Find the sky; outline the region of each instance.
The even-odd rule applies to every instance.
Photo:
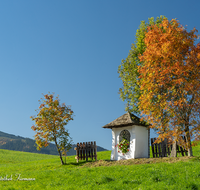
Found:
[[[118,92],[122,84],[117,71],[121,61],[127,57],[132,44],[135,40],[135,34],[142,20],[146,21],[151,17],[155,18],[161,15],[165,16],[170,20],[176,17],[184,27],[187,25],[188,32],[195,27],[200,30],[200,18],[199,13],[200,1],[196,0],[192,0],[188,1],[184,0],[153,1],[145,0],[141,1],[127,0],[124,1],[120,0],[78,0],[74,1],[64,0],[55,1],[51,0],[32,1],[20,0],[10,0],[8,1],[0,1],[0,84],[1,90],[0,97],[1,101],[0,106],[0,131],[20,136],[34,139],[35,132],[30,128],[34,123],[29,117],[37,114],[36,110],[39,106],[38,100],[45,94],[54,92],[59,98],[61,102],[71,106],[71,108],[74,112],[74,120],[69,122],[66,127],[69,131],[74,143],[81,142],[96,141],[98,146],[111,150],[111,129],[104,129],[102,127],[125,113],[125,103],[121,100]],[[151,137],[157,136],[151,130]]]

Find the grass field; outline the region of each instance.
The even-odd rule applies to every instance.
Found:
[[[29,189],[35,189],[39,190],[48,189],[56,190],[54,189],[89,190],[102,189],[123,190],[136,189],[140,190],[153,189],[157,190],[161,189],[180,190],[188,189],[195,190],[200,190],[200,145],[193,148],[194,156],[193,158],[184,157],[172,158],[140,159],[121,161],[109,161],[111,152],[112,151],[98,152],[98,162],[89,162],[87,163],[83,161],[76,163],[75,156],[71,156],[67,158],[67,164],[62,166],[58,156],[47,155],[31,153],[12,151],[0,149],[0,190]]]

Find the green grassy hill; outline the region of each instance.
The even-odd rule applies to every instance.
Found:
[[[102,190],[109,189],[139,189],[143,190],[162,189],[178,190],[191,189],[195,190],[200,189],[200,145],[193,148],[194,153],[194,157],[190,158],[186,157],[170,158],[160,158],[140,159],[120,161],[110,161],[110,157],[111,151],[99,152],[97,154],[98,158],[98,162],[89,162],[81,161],[77,164],[74,156],[67,157],[67,164],[62,166],[58,156],[14,151],[0,149],[0,189],[4,190],[8,189],[12,190],[17,189],[53,189],[51,190],[60,189],[79,189],[83,190],[85,189],[89,190],[102,189]]]
[[[48,147],[42,148],[39,152],[36,148],[36,145],[35,140],[28,138],[21,137],[6,133],[0,131],[0,149],[14,150],[19,151],[36,153],[45,154],[58,155],[58,152],[56,148],[55,144],[50,143]],[[70,150],[69,150],[67,154],[70,155],[75,155],[76,153],[75,149],[73,148],[77,146],[75,145],[74,144]],[[104,151],[107,150],[99,146],[97,146],[97,151]]]

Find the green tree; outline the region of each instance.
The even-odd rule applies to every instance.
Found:
[[[64,163],[62,158],[62,154],[69,150],[72,146],[72,140],[70,136],[69,135],[68,130],[66,130],[64,126],[67,125],[70,120],[73,120],[73,112],[70,107],[65,105],[64,103],[60,104],[58,97],[58,95],[54,100],[54,94],[46,94],[43,99],[41,97],[39,109],[37,111],[38,113],[36,117],[31,115],[31,119],[36,122],[34,123],[36,124],[31,127],[35,132],[36,130],[35,141],[36,139],[37,149],[39,150],[43,147],[47,147],[51,141],[55,142],[60,158],[62,166]]]
[[[148,19],[148,22],[142,21],[136,33],[135,37],[136,39],[134,44],[132,44],[131,50],[130,50],[127,58],[122,60],[121,64],[118,68],[119,77],[120,77],[123,83],[123,87],[119,89],[120,96],[122,100],[127,102],[126,106],[126,110],[130,112],[135,112],[133,113],[139,114],[141,113],[138,107],[139,99],[141,95],[140,89],[138,67],[142,65],[142,63],[139,58],[139,56],[143,54],[146,48],[146,46],[144,42],[145,34],[147,30],[147,27],[155,24],[159,25],[165,17],[166,16],[161,16],[156,18],[156,20],[155,21],[153,17]]]

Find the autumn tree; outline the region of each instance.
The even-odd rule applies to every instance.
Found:
[[[159,140],[172,137],[177,141],[179,141],[184,147],[188,149],[188,155],[192,156],[191,138],[200,139],[200,124],[199,120],[200,116],[200,44],[195,45],[195,42],[198,36],[195,34],[198,30],[194,29],[188,33],[184,27],[183,28],[177,20],[168,21],[167,19],[163,19],[163,21],[158,25],[155,24],[147,27],[144,40],[145,46],[145,51],[138,57],[142,64],[138,66],[139,80],[140,92],[141,94],[139,98],[138,108],[141,110],[145,120],[152,124],[151,127],[159,130]],[[185,144],[181,137],[183,134],[186,138],[186,142]]]
[[[65,129],[65,125],[67,125],[70,120],[73,120],[73,112],[70,107],[60,103],[58,96],[54,98],[54,94],[47,94],[39,101],[40,103],[39,109],[36,111],[38,112],[37,116],[32,116],[31,119],[36,122],[34,123],[36,124],[31,127],[35,132],[36,130],[35,141],[36,139],[37,149],[39,150],[43,147],[47,147],[52,140],[55,143],[57,150],[59,154],[62,165],[64,164],[62,156],[62,154],[69,150],[72,146],[72,141],[70,136],[69,135],[68,130]]]
[[[121,64],[118,68],[119,77],[120,77],[123,83],[123,87],[119,89],[120,96],[122,100],[127,102],[126,109],[126,110],[130,112],[134,112],[136,114],[140,114],[141,112],[138,107],[139,99],[140,95],[141,96],[139,80],[140,80],[139,75],[138,68],[142,63],[139,58],[139,55],[143,54],[144,50],[145,52],[146,46],[144,40],[145,36],[148,26],[150,26],[156,24],[156,25],[160,24],[165,17],[161,16],[156,18],[156,20],[155,21],[153,17],[148,19],[148,22],[142,21],[136,33],[135,39],[136,39],[134,44],[132,44],[131,50],[130,50],[127,58],[122,60]]]

